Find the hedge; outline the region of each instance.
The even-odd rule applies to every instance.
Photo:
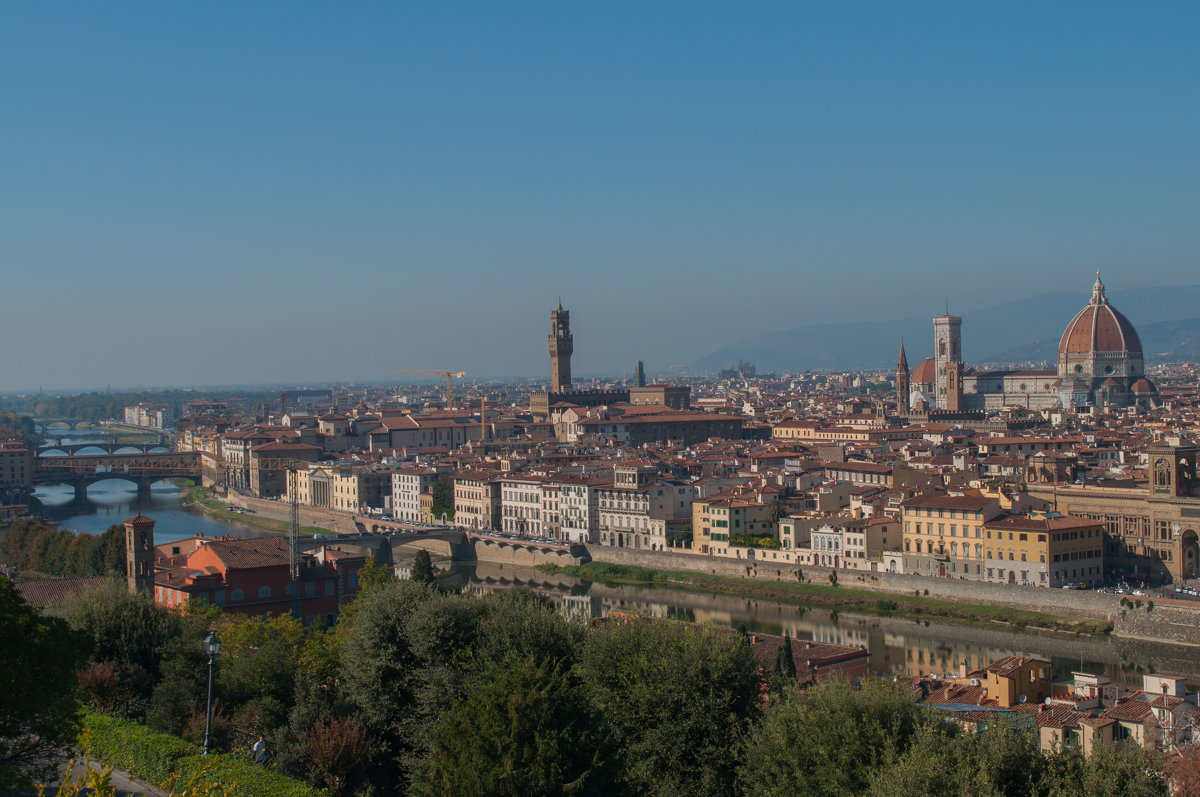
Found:
[[[265,797],[319,797],[327,793],[307,784],[278,774],[244,758],[227,754],[202,755],[197,747],[177,737],[157,732],[132,722],[84,709],[80,745],[89,756],[131,773],[135,777],[161,786],[171,780],[176,788],[190,795],[244,794]]]

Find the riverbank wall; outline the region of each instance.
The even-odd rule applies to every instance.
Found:
[[[828,584],[830,575],[836,572],[839,586],[897,594],[905,594],[1030,610],[1079,618],[1102,619],[1112,624],[1114,633],[1135,638],[1166,639],[1200,645],[1200,607],[1169,599],[1137,598],[1089,591],[1052,589],[887,573],[868,573],[819,567],[730,559],[709,556],[587,545],[592,561],[769,581],[798,581],[798,573],[808,583]]]

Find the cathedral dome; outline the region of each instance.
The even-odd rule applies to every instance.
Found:
[[[934,358],[930,357],[921,361],[911,375],[911,382],[914,384],[930,384],[936,382],[936,364]]]
[[[1142,346],[1136,331],[1127,318],[1108,303],[1102,283],[1098,273],[1091,301],[1072,320],[1067,326],[1060,341],[1059,355],[1076,354],[1089,354],[1099,352],[1113,352],[1142,353]]]
[[[1157,392],[1155,386],[1148,380],[1144,378],[1137,379],[1131,387],[1132,392],[1136,394],[1152,394]]]

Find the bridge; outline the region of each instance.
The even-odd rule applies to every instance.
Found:
[[[68,484],[74,486],[77,500],[84,500],[88,485],[108,479],[123,479],[137,484],[139,495],[148,494],[153,482],[182,477],[200,480],[200,454],[193,452],[134,453],[130,454],[114,453],[97,455],[58,456],[50,455],[40,456],[35,459],[34,484]]]
[[[138,453],[144,454],[153,453],[169,453],[168,449],[160,443],[120,443],[114,438],[106,442],[91,442],[72,444],[51,443],[39,450],[39,457],[53,456],[51,452],[57,451],[70,456],[74,456],[80,451],[86,449],[98,449],[107,454],[115,454]]]
[[[43,436],[50,432],[52,427],[62,427],[60,431],[75,431],[82,428],[90,428],[97,423],[88,419],[65,417],[48,417],[38,418],[32,418],[35,433]]]

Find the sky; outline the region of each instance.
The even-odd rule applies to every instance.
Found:
[[[726,3],[696,2],[322,3],[276,2],[0,4],[0,390],[382,380],[386,369],[454,369],[473,377],[548,376],[549,312],[560,300],[571,313],[577,375],[626,373],[642,358],[650,375],[688,364],[735,339],[812,322],[930,316],[948,299],[958,312],[1051,291],[1078,291],[1085,302],[1097,267],[1110,289],[1199,283],[1200,93],[1196,3]]]

